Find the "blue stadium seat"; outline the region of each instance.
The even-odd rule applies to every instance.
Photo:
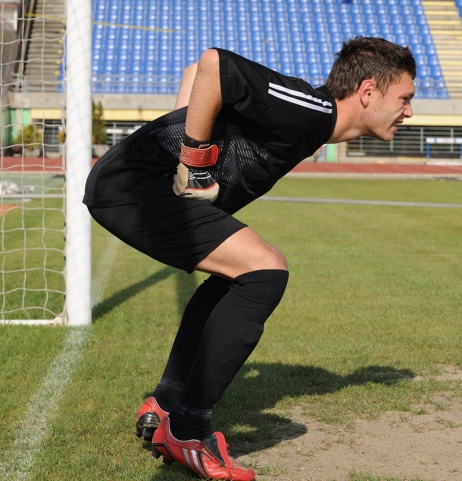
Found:
[[[319,65],[314,63],[308,65],[308,72],[310,77],[317,77],[321,75],[321,69]]]
[[[417,76],[421,79],[426,78],[430,78],[431,74],[431,70],[430,67],[426,66],[422,66],[418,68]]]
[[[428,65],[431,67],[439,67],[439,59],[437,55],[429,55],[428,58]],[[432,73],[433,75],[433,71],[432,69]]]
[[[409,35],[409,43],[412,47],[412,45],[416,45],[421,44],[421,38],[419,35],[415,34],[411,35]]]
[[[425,46],[425,52],[427,56],[430,56],[437,55],[436,49],[434,45],[432,44]]]
[[[329,76],[332,66],[331,62],[330,64],[326,64],[322,65],[322,74],[325,79]]]
[[[380,33],[383,35],[391,34],[393,30],[392,31],[392,27],[388,24],[381,24],[380,27]]]
[[[427,35],[423,35],[422,38],[422,42],[424,46],[431,45],[433,45],[433,39],[431,35],[429,34]]]
[[[415,57],[419,55],[421,55],[425,53],[425,50],[423,46],[419,43],[412,45],[411,49],[413,54]]]
[[[409,39],[407,35],[403,34],[396,35],[395,42],[399,45],[404,46],[404,47],[409,45]]]
[[[201,52],[213,45],[226,48],[285,73],[306,78],[318,85],[323,82],[334,59],[333,54],[341,49],[343,40],[359,35],[383,37],[403,45],[410,45],[419,62],[419,79],[423,76],[421,69],[428,65],[430,70],[423,73],[434,81],[439,78],[441,70],[425,15],[420,0],[354,0],[348,3],[339,0],[93,0],[93,19],[96,23],[93,28],[92,76],[96,79],[103,77],[114,80],[114,75],[133,80],[133,87],[122,83],[114,88],[121,92],[176,93],[171,83],[171,75],[179,80],[184,67],[198,60]],[[447,94],[444,84],[437,87],[426,85],[422,95],[432,92],[440,98]],[[105,22],[143,27],[139,29],[103,26]],[[173,29],[175,33],[142,30],[147,26],[153,28]],[[455,0],[462,7],[462,0]]]
[[[306,58],[308,64],[318,64],[318,57],[317,53],[313,52],[307,52]]]
[[[419,54],[415,56],[416,63],[418,67],[428,66],[427,57],[423,54]]]
[[[438,65],[434,65],[436,66],[431,66],[431,75],[433,79],[437,80],[444,79],[443,73],[441,67]]]
[[[419,34],[422,36],[427,35],[431,35],[430,27],[427,25],[423,25],[419,26]]]
[[[407,28],[405,25],[401,24],[397,24],[393,25],[393,33],[396,35],[405,34],[409,33],[407,32]]]
[[[305,64],[303,63],[296,63],[295,66],[295,76],[301,78],[306,78],[308,75],[308,70]]]
[[[367,26],[367,32],[369,36],[373,36],[374,34],[378,34],[380,31],[379,27],[377,24],[373,23],[368,23]]]

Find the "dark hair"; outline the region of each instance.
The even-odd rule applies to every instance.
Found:
[[[414,80],[416,76],[416,62],[409,48],[400,46],[381,38],[363,37],[357,37],[343,42],[341,51],[336,53],[337,57],[325,85],[333,97],[340,100],[350,97],[360,86],[362,81],[366,79],[375,79],[378,89],[384,94],[390,85],[399,82],[402,72],[407,72]]]

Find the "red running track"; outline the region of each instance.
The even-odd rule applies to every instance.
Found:
[[[357,164],[323,163],[301,162],[290,172],[296,174],[322,174],[327,175],[331,174],[336,175],[342,174],[379,175],[419,175],[428,176],[443,175],[448,176],[453,175],[462,176],[462,165],[446,165],[406,164]],[[63,174],[64,172],[61,159],[43,158],[37,158],[3,157],[2,168],[3,172],[13,171],[40,172]],[[92,166],[96,163],[97,159],[92,159]]]
[[[28,172],[42,172],[60,174],[64,174],[63,164],[61,158],[56,159],[39,157],[35,158],[27,157],[23,158],[19,157],[3,157],[1,164],[1,169],[4,173],[11,172],[17,172],[21,171]]]

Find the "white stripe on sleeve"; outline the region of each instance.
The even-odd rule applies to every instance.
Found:
[[[289,89],[284,87],[270,82],[268,87],[278,90],[298,97],[305,98],[312,101],[322,104],[323,106],[327,106],[332,107],[331,103],[327,101],[322,101],[321,99],[310,96],[312,95],[304,94],[304,93]]]
[[[300,100],[282,94],[273,90],[269,89],[268,92],[269,94],[279,98],[286,101],[314,110],[319,111],[330,114],[332,113],[332,109],[319,106]]]

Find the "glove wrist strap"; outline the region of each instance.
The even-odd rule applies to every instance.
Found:
[[[183,144],[182,143],[179,161],[188,166],[201,168],[206,167],[213,166],[217,162],[219,150],[217,145],[211,145],[206,148],[194,148],[188,147]]]
[[[210,145],[210,141],[199,141],[194,139],[190,137],[185,133],[183,139],[183,145],[187,147],[198,149],[208,148]]]

